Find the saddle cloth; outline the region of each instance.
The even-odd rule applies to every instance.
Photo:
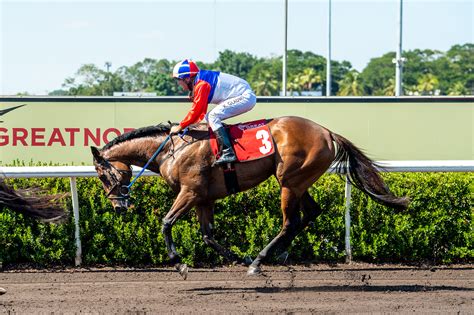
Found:
[[[273,139],[267,124],[267,120],[260,120],[230,125],[225,125],[226,130],[230,137],[237,158],[239,162],[251,161],[271,155],[275,152]],[[211,147],[214,155],[218,158],[218,147],[215,135],[211,129],[209,128]]]

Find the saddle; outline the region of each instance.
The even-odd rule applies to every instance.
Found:
[[[240,123],[233,125],[224,125],[229,136],[238,161],[243,162],[251,161],[266,157],[273,154],[275,152],[273,139],[267,124],[269,120],[262,119],[262,120]],[[214,155],[218,158],[218,147],[214,132],[209,128],[211,148]]]

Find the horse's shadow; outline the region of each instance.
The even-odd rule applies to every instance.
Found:
[[[332,285],[310,286],[304,286],[300,287],[296,286],[279,287],[270,285],[268,286],[234,288],[230,288],[213,286],[200,288],[189,289],[184,291],[197,293],[199,295],[223,294],[234,293],[264,293],[301,292],[382,292],[406,292],[410,293],[415,292],[454,291],[474,291],[473,288],[439,285],[435,286],[429,285]]]

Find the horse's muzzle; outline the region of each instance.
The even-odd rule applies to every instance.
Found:
[[[113,203],[114,203],[114,210],[118,213],[125,213],[130,207],[134,207],[133,206],[128,198],[121,198],[119,199],[115,199]]]
[[[128,209],[127,207],[119,206],[115,206],[114,209],[116,213],[122,214],[126,213]]]

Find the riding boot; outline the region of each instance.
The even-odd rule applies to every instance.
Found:
[[[220,127],[222,128],[218,128],[215,132],[216,138],[220,152],[220,158],[214,163],[217,165],[225,164],[227,163],[231,163],[237,161],[234,150],[233,150],[230,139],[224,127]]]

